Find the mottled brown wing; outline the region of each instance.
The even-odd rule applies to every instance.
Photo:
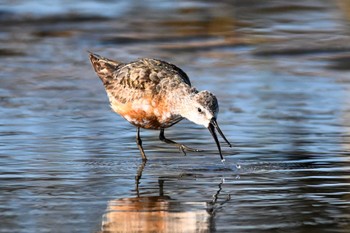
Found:
[[[122,84],[128,87],[143,90],[148,90],[153,88],[157,85],[164,79],[168,79],[169,81],[182,82],[186,83],[187,85],[191,86],[190,81],[186,73],[176,66],[160,60],[144,58],[134,62],[127,64],[119,69],[116,73],[116,78],[120,80],[120,84]]]
[[[106,90],[122,103],[128,102],[132,100],[141,98],[145,96],[156,96],[159,92],[168,90],[175,87],[181,83],[185,83],[187,85],[191,85],[189,78],[181,69],[176,66],[160,60],[144,58],[137,61],[122,65],[118,65],[117,69],[113,73],[113,81],[105,84]]]
[[[142,60],[146,63],[149,63],[151,66],[160,71],[162,71],[171,76],[174,76],[171,78],[177,79],[181,79],[178,81],[181,81],[185,83],[190,86],[191,86],[191,83],[189,78],[185,72],[183,70],[176,66],[170,63],[163,61],[155,59],[144,59]]]
[[[160,60],[145,58],[126,64],[105,58],[96,54],[90,53],[90,60],[95,71],[103,83],[108,94],[123,103],[124,103],[147,96],[152,97],[162,92],[166,92],[176,87],[181,84],[191,86],[190,80],[184,71],[172,64]]]

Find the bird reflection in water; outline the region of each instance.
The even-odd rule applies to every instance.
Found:
[[[135,177],[136,191],[136,197],[118,199],[109,201],[106,212],[103,217],[102,228],[100,233],[113,232],[210,232],[215,229],[214,218],[216,211],[223,207],[223,204],[230,200],[230,195],[221,203],[218,202],[218,198],[222,190],[223,178],[218,185],[218,190],[213,195],[213,200],[206,202],[179,202],[164,194],[163,187],[164,179],[158,178],[159,188],[159,195],[155,196],[140,196],[139,186],[143,171],[146,165],[145,160],[139,167]]]

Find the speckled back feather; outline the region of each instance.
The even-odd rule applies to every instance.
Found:
[[[191,83],[186,73],[176,66],[167,62],[155,59],[145,58],[132,62],[126,64],[113,61],[95,54],[90,53],[90,60],[96,72],[104,84],[106,91],[117,99],[122,103],[125,103],[132,100],[144,97],[146,95],[153,96],[158,94],[162,91],[167,91],[168,88],[176,88],[176,86],[183,84],[191,86]]]

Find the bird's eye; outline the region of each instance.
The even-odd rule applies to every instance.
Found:
[[[201,113],[202,111],[202,109],[200,108],[198,108],[198,112]]]

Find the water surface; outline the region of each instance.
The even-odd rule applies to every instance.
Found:
[[[0,6],[1,31],[0,36],[0,163],[0,232],[150,232],[154,231],[171,232],[348,232],[350,219],[350,168],[349,155],[350,121],[349,92],[350,87],[349,4],[345,1],[296,1],[292,3],[275,1],[181,1],[176,4],[170,1],[105,1],[71,2],[57,0],[48,5],[40,1],[4,1]],[[166,131],[166,136],[190,146],[203,149],[201,153],[188,153],[185,158],[177,149],[158,141],[158,132],[142,130],[142,136],[149,161],[143,164],[135,142],[135,128],[111,111],[102,85],[88,62],[87,50],[124,61],[130,61],[139,57],[155,57],[177,64],[189,75],[193,84],[199,89],[206,89],[216,93],[220,103],[219,123],[227,138],[234,144],[233,148],[222,146],[226,162],[221,163],[217,150],[208,130],[185,120]]]

